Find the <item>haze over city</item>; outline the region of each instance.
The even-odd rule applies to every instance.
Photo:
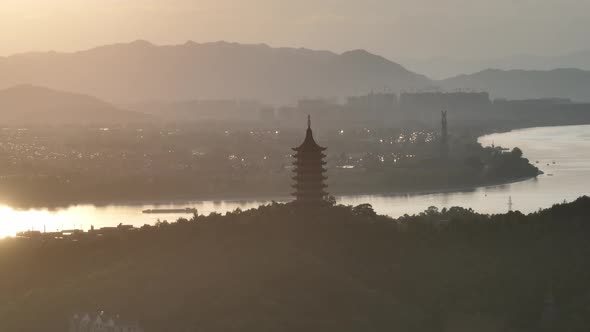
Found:
[[[124,0],[4,0],[0,6],[0,332],[34,332],[305,331],[496,332],[583,332],[590,326],[590,49],[587,43],[589,1],[510,0],[365,0],[249,0]]]

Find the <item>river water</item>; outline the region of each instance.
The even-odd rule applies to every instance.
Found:
[[[506,213],[512,200],[512,209],[527,213],[565,201],[571,201],[582,195],[590,195],[590,125],[523,129],[505,133],[483,136],[479,140],[484,146],[493,144],[507,148],[520,147],[526,156],[545,173],[537,178],[511,184],[478,188],[462,191],[412,194],[343,196],[337,198],[339,203],[355,205],[369,202],[378,213],[396,217],[401,215],[418,213],[431,206],[442,207],[460,206],[484,213]],[[157,208],[161,209],[195,207],[204,215],[214,211],[224,213],[236,208],[247,209],[268,203],[270,199],[258,200],[231,200],[183,202],[159,205],[150,204],[97,206],[85,205],[56,210],[39,209],[35,210],[18,210],[0,204],[0,237],[13,235],[20,231],[33,229],[51,231],[63,229],[88,229],[92,225],[97,228],[116,225],[120,223],[138,226],[155,223],[157,219],[172,221],[184,215],[174,214],[142,214],[143,210]],[[289,199],[284,197],[275,199],[280,202]]]

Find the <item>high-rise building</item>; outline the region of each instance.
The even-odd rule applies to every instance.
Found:
[[[448,111],[442,111],[441,130],[440,145],[441,143],[441,157],[443,158],[447,158],[449,153],[448,131],[447,112]]]
[[[327,163],[323,160],[326,156],[323,152],[327,149],[318,145],[314,140],[311,125],[311,117],[308,115],[308,126],[304,142],[298,147],[292,149],[297,153],[294,155],[295,161],[293,164],[295,166],[294,170],[295,176],[292,178],[296,181],[293,187],[296,191],[292,194],[296,197],[296,202],[308,205],[322,203],[327,195],[325,182],[328,178],[324,175],[327,171],[324,167]]]

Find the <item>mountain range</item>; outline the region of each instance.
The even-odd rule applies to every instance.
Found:
[[[292,104],[301,98],[326,97],[343,99],[348,96],[366,94],[372,91],[390,91],[395,92],[437,90],[486,90],[495,98],[521,99],[536,98],[569,98],[575,101],[590,101],[590,71],[578,69],[531,70],[503,70],[491,69],[441,80],[434,80],[409,70],[397,63],[363,50],[354,50],[339,54],[328,51],[319,51],[300,48],[275,48],[262,44],[243,44],[220,42],[199,44],[191,41],[180,45],[157,46],[146,41],[137,41],[129,43],[109,45],[72,53],[48,52],[19,54],[0,58],[0,89],[26,84],[95,97],[116,105],[126,105],[130,103],[156,101],[172,102],[205,99],[253,99],[276,104]],[[101,102],[105,108],[116,108],[108,103]]]
[[[575,68],[585,70],[590,70],[590,49],[557,55],[544,56],[529,54],[520,54],[490,59],[461,59],[450,57],[432,57],[419,59],[417,58],[401,57],[396,59],[408,69],[422,73],[434,79],[444,79],[455,76],[459,74],[469,74],[478,72],[486,69],[517,70],[527,70],[546,71],[561,68]]]
[[[461,75],[438,82],[446,90],[471,90],[488,91],[493,98],[518,99],[564,98],[580,102],[590,102],[590,72],[578,69],[556,69],[547,71],[507,70],[490,69],[469,75]]]
[[[406,89],[420,89],[428,87],[433,82],[424,76],[409,71],[398,64],[362,50],[358,50],[337,54],[332,52],[289,48],[272,48],[266,45],[247,45],[223,42],[201,44],[190,42],[181,45],[157,46],[145,41],[137,41],[132,43],[110,45],[73,53],[29,53],[0,58],[0,89],[23,83],[92,95],[113,102],[129,102],[149,100],[178,100],[235,98],[242,99],[256,99],[272,102],[292,102],[303,97],[342,97],[386,89],[397,92]]]

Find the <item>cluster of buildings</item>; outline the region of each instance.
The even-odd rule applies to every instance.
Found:
[[[336,115],[340,118],[340,123],[346,122],[357,123],[379,123],[407,118],[411,119],[415,117],[419,118],[437,112],[441,108],[457,110],[470,109],[481,109],[492,104],[489,94],[484,92],[421,92],[396,94],[392,92],[373,92],[363,95],[351,96],[341,101],[336,98],[300,98],[295,105],[275,107],[251,100],[203,100],[188,102],[182,105],[177,105],[177,111],[189,117],[209,118],[239,120],[257,120],[263,123],[298,126],[307,114],[312,114],[316,122],[322,126]]]
[[[326,183],[327,177],[326,161],[325,161],[327,148],[317,144],[313,136],[313,132],[311,128],[311,116],[308,114],[308,125],[305,138],[302,144],[297,147],[293,148],[294,154],[293,170],[294,174],[292,179],[296,182],[292,186],[295,191],[291,194],[295,197],[295,203],[314,206],[313,205],[324,203],[328,197],[327,187]],[[447,111],[441,111],[441,127],[439,143],[440,157],[441,162],[446,161],[449,155],[450,148],[448,126]]]
[[[76,229],[70,230],[65,230],[53,232],[44,232],[31,230],[17,233],[17,238],[23,239],[47,241],[54,240],[69,240],[74,241],[115,236],[122,236],[140,230],[131,225],[125,225],[121,224],[115,227],[103,227],[99,229],[95,229],[93,225],[89,231],[85,231]]]
[[[524,119],[544,121],[548,123],[555,123],[562,124],[562,118],[588,120],[589,103],[575,103],[568,99],[558,98],[552,98],[525,100],[514,100],[492,99],[488,92],[459,91],[453,92],[407,92],[399,94],[388,92],[371,93],[364,95],[349,97],[343,102],[333,98],[322,98],[302,99],[298,101],[296,106],[275,108],[267,107],[261,112],[265,114],[260,118],[264,123],[293,127],[302,122],[306,114],[312,114],[317,125],[324,128],[328,128],[334,123],[333,119],[338,118],[339,125],[393,126],[402,123],[417,123],[427,125],[434,125],[433,119],[441,109],[452,110],[462,124],[472,125],[492,122],[515,121]]]
[[[489,109],[493,103],[488,93],[482,92],[429,92],[403,93],[399,94],[387,92],[371,93],[364,95],[348,97],[343,104],[336,99],[329,99],[319,98],[298,100],[296,107],[279,107],[273,113],[273,108],[266,107],[263,119],[269,124],[272,120],[281,125],[299,124],[307,114],[311,114],[320,127],[329,127],[334,118],[338,118],[339,125],[345,124],[354,125],[393,125],[400,122],[406,122],[417,121],[429,124],[434,116],[442,109],[451,109],[455,112],[484,112]]]

